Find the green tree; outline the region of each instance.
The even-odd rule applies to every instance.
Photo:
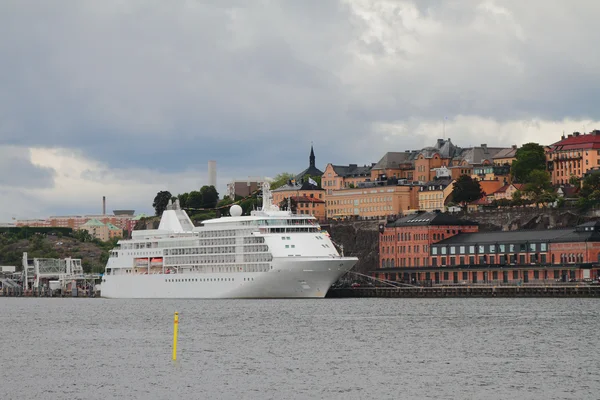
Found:
[[[527,180],[528,182],[523,189],[527,197],[537,205],[551,202],[556,200],[556,194],[551,182],[550,174],[544,170],[534,170],[529,173]]]
[[[464,208],[468,203],[472,202],[481,198],[484,194],[480,185],[478,181],[474,179],[467,175],[462,175],[455,181],[452,193],[452,197],[453,201],[460,204]]]
[[[290,180],[294,179],[294,175],[290,173],[285,172],[277,174],[270,184],[270,189],[273,190],[285,185]]]
[[[511,166],[511,174],[514,181],[521,183],[527,183],[529,174],[535,170],[546,170],[546,158],[544,148],[539,144],[531,142],[532,143],[527,143],[517,150],[515,157],[516,157]]]
[[[155,215],[159,216],[163,213],[172,197],[171,193],[168,191],[162,191],[158,192],[154,199],[153,203],[153,207],[155,210]]]
[[[183,209],[188,207],[187,203],[189,194],[187,193],[181,193],[183,194],[179,194],[177,197],[179,201],[180,207]]]
[[[234,201],[227,196],[225,197],[217,203],[217,207],[225,207],[233,203]]]
[[[586,209],[596,205],[600,203],[600,171],[594,171],[586,176],[583,180],[581,189],[579,195],[580,197],[577,202],[578,206],[582,209]]]
[[[577,176],[572,174],[569,179],[569,184],[573,185],[574,186],[580,186],[581,182],[581,178],[577,177]]]
[[[288,198],[283,198],[279,205],[278,205],[280,210],[285,210],[287,211],[289,209],[288,204]],[[297,210],[297,201],[293,198],[291,198],[289,202],[290,202],[291,210],[294,214]]]
[[[203,199],[202,195],[200,191],[192,191],[188,193],[186,204],[186,208],[194,209],[198,209],[203,208]]]
[[[211,209],[215,208],[217,204],[219,199],[219,195],[214,186],[208,186],[204,185],[200,190],[202,196],[202,200],[203,208]]]

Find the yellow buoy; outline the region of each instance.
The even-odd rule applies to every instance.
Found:
[[[173,349],[172,358],[175,362],[177,355],[177,349],[178,331],[178,327],[179,319],[178,312],[175,312],[174,317],[173,339]]]

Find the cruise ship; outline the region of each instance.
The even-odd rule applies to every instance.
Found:
[[[355,265],[359,259],[341,255],[328,235],[323,232],[314,216],[283,211],[273,204],[269,183],[264,183],[262,189],[263,193],[262,208],[244,217],[240,205],[230,206],[230,216],[203,221],[201,226],[195,227],[186,212],[180,208],[178,201],[170,202],[162,215],[158,229],[133,231],[131,240],[120,240],[117,247],[111,251],[102,280],[101,296],[107,298],[323,298],[332,284]]]

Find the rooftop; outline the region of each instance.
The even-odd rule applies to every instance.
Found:
[[[450,214],[438,212],[419,212],[401,218],[387,225],[387,227],[421,226],[441,225],[446,226],[451,226],[455,225],[462,226],[475,226],[479,224],[476,222],[460,219]]]
[[[588,231],[585,230],[586,224],[580,225],[574,229],[527,230],[489,232],[467,233],[463,233],[441,241],[432,246],[440,245],[477,244],[512,243],[535,242],[571,242],[600,241],[600,223],[594,221],[593,225],[588,225]]]
[[[595,130],[588,134],[582,134],[578,132],[574,132],[573,134],[570,134],[566,137],[563,135],[561,140],[549,146],[553,151],[572,150],[589,148],[594,149],[600,149],[600,130]]]

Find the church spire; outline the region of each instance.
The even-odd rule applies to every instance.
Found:
[[[311,143],[311,150],[309,158],[309,163],[310,167],[315,167],[315,157],[312,142]]]

